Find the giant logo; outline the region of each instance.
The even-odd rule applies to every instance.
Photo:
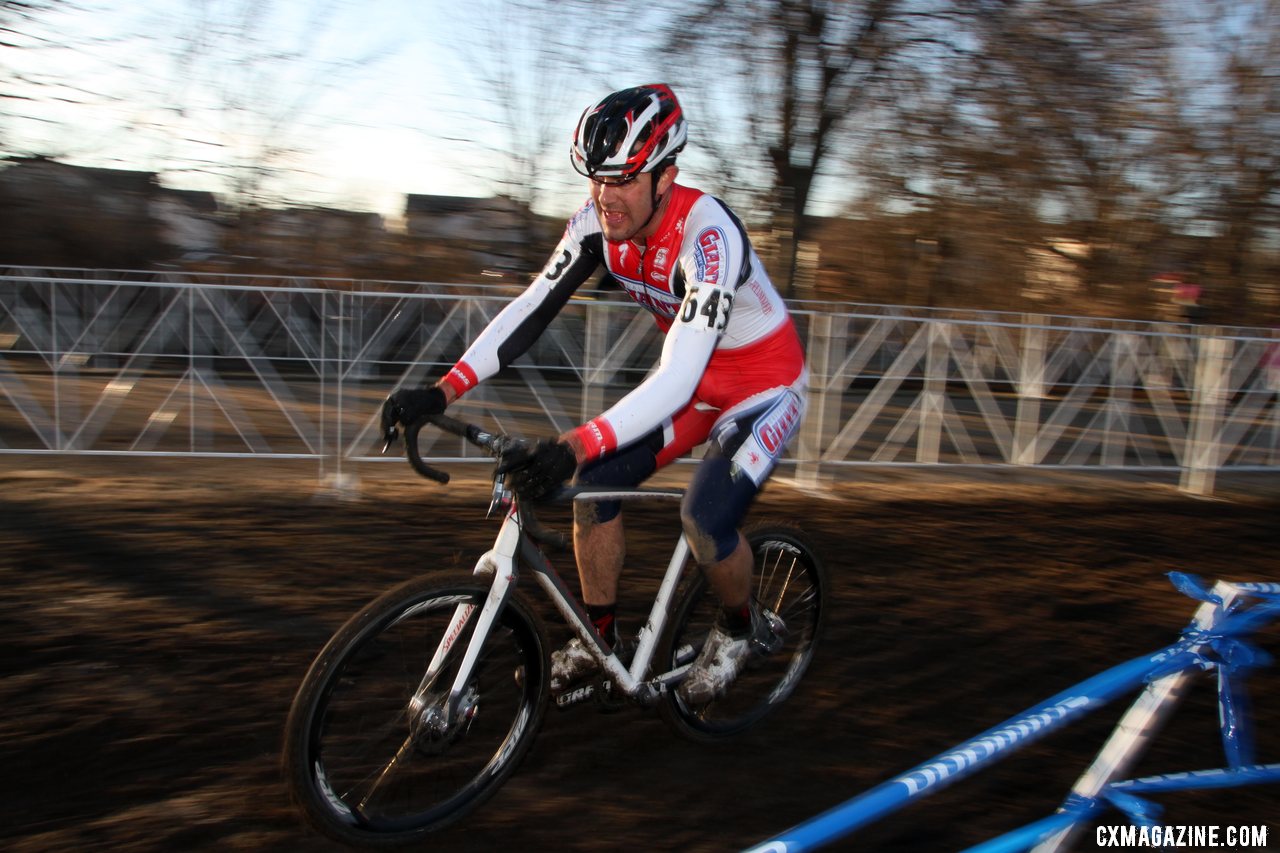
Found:
[[[776,457],[785,445],[798,423],[801,411],[798,397],[793,392],[789,392],[753,425],[753,433],[762,448],[769,454]]]
[[[708,284],[718,284],[722,268],[725,258],[726,236],[720,228],[712,227],[703,230],[697,237],[694,257],[698,279]]]

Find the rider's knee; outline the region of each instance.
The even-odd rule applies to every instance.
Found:
[[[738,535],[736,524],[722,513],[704,510],[700,511],[697,506],[684,506],[681,511],[682,526],[695,560],[702,565],[710,565],[728,558],[737,547]]]
[[[573,516],[575,527],[580,530],[589,530],[601,524],[611,521],[620,515],[620,503],[611,501],[573,501]]]
[[[573,518],[575,530],[582,531],[589,531],[600,523],[596,504],[591,502],[574,501],[573,506]]]

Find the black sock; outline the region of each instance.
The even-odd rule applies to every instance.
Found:
[[[723,612],[725,628],[731,636],[740,637],[749,634],[751,629],[751,619],[750,606],[749,602],[740,607],[734,608],[724,608]]]
[[[612,646],[618,642],[618,634],[616,622],[616,603],[603,605],[587,605],[587,613],[592,623],[602,638]]]

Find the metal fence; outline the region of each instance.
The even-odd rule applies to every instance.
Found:
[[[315,459],[323,476],[341,473],[345,463],[377,459],[379,402],[393,386],[438,378],[515,292],[513,288],[355,281],[8,268],[0,273],[0,453],[118,454]],[[787,461],[799,479],[812,483],[860,465],[993,465],[1177,471],[1186,491],[1211,493],[1217,471],[1280,471],[1280,336],[1275,331],[838,303],[796,303],[792,306],[809,355],[812,395],[809,415]],[[523,435],[561,432],[600,412],[639,381],[656,362],[662,341],[649,316],[618,294],[591,292],[573,300],[529,353],[464,399],[469,414]],[[444,462],[475,458],[456,439],[441,439],[427,451]]]

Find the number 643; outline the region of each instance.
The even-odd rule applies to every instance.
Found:
[[[706,318],[707,327],[721,332],[727,325],[732,308],[734,296],[731,292],[719,288],[711,289],[704,295],[698,286],[690,288],[683,305],[680,320],[684,323],[693,323],[700,315]]]

